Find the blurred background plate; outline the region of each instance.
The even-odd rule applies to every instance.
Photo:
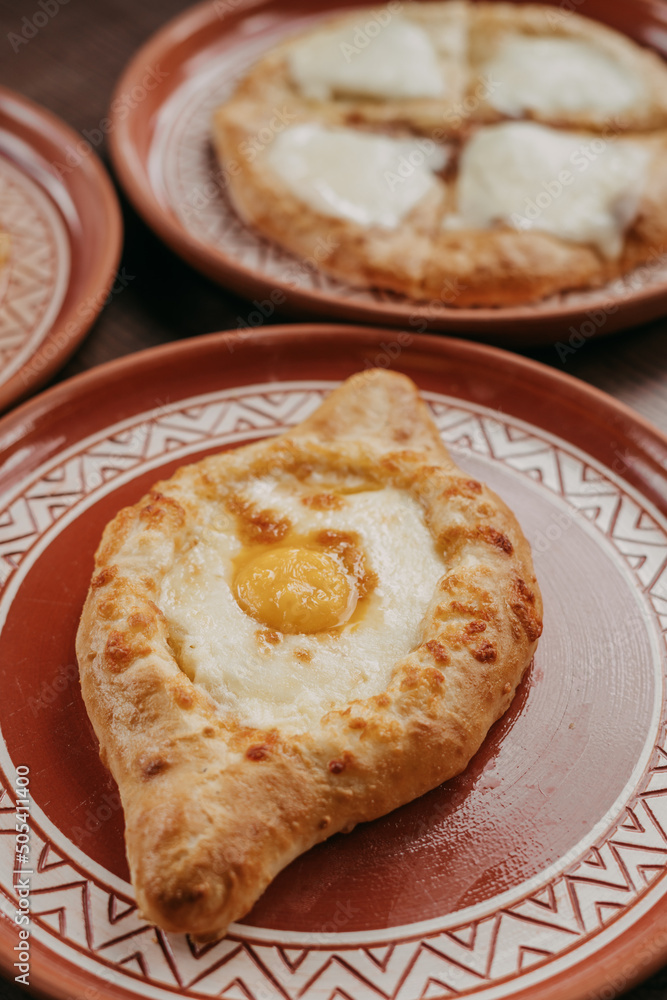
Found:
[[[238,81],[261,55],[280,40],[342,10],[350,10],[368,3],[337,3],[325,0],[215,0],[188,9],[159,31],[136,53],[117,85],[111,106],[110,147],[115,169],[134,206],[160,237],[193,266],[232,290],[265,303],[265,312],[277,302],[294,314],[405,326],[413,331],[442,330],[499,343],[545,344],[585,324],[584,336],[604,334],[649,321],[667,311],[667,254],[655,255],[648,266],[596,291],[565,293],[531,305],[501,308],[455,309],[440,301],[419,303],[393,293],[356,288],[320,273],[312,261],[301,261],[247,227],[235,213],[226,194],[224,176],[215,159],[209,136],[212,110],[230,94]],[[649,0],[586,0],[585,6],[555,0],[556,5],[600,20],[664,54],[667,50],[667,5]]]
[[[0,231],[9,233],[11,241],[9,260],[0,271],[0,410],[30,393],[50,378],[78,346],[103,306],[113,284],[122,244],[122,222],[115,192],[102,165],[91,149],[80,154],[81,137],[53,114],[6,88],[0,88]]]
[[[46,996],[108,999],[222,996],[231,1000],[437,1000],[452,996],[538,1000],[604,1000],[646,976],[667,958],[667,763],[665,677],[667,612],[667,438],[614,399],[541,365],[492,348],[447,338],[413,337],[393,330],[304,324],[259,332],[215,334],[161,347],[97,368],[42,394],[0,422],[0,967],[8,979],[16,976],[15,788],[17,775],[28,773],[30,794],[31,987]],[[276,434],[306,417],[337,382],[357,370],[389,365],[415,378],[457,463],[488,483],[513,507],[531,544],[545,603],[545,627],[535,660],[510,708],[462,775],[387,816],[319,845],[289,865],[224,941],[199,949],[182,936],[157,932],[142,920],[134,904],[124,852],[122,810],[115,785],[103,765],[80,695],[73,642],[102,527],[122,505],[135,502],[156,480],[211,452]]]

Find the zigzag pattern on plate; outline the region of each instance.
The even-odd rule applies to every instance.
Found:
[[[612,831],[583,858],[573,857],[569,869],[532,894],[471,923],[395,943],[331,946],[330,939],[309,940],[307,947],[286,947],[278,931],[274,941],[254,941],[236,936],[198,950],[184,938],[157,932],[140,921],[132,902],[86,872],[35,828],[32,835],[32,857],[39,860],[32,879],[32,916],[45,929],[104,966],[103,977],[131,988],[134,979],[195,995],[221,995],[230,1000],[371,1000],[424,1000],[459,995],[511,979],[581,943],[630,908],[667,867],[667,745],[663,737],[643,782]],[[324,390],[305,384],[300,388],[243,391],[180,409],[177,404],[152,415],[138,416],[135,424],[111,435],[102,435],[72,456],[52,462],[0,515],[0,563],[4,585],[35,542],[68,510],[120,475],[159,458],[236,439],[276,433],[302,420],[320,404]],[[470,451],[503,464],[538,482],[588,519],[626,561],[640,589],[648,595],[664,631],[667,627],[667,537],[658,523],[620,486],[574,453],[520,427],[507,417],[494,417],[426,393],[444,440],[461,456]],[[13,916],[14,807],[8,794],[0,788],[0,874],[0,911]],[[344,932],[344,915],[336,928]]]
[[[603,927],[627,908],[667,867],[667,750],[659,747],[644,791],[635,797],[611,835],[563,875],[532,895],[483,919],[408,941],[351,947],[287,947],[277,942],[253,942],[233,937],[199,949],[183,937],[158,932],[139,918],[133,902],[91,879],[36,830],[31,836],[31,917],[80,952],[91,954],[117,972],[104,971],[105,979],[118,982],[130,976],[191,993],[223,996],[232,1000],[327,1000],[337,995],[358,1000],[431,1000],[436,997],[460,995],[516,976],[554,956]],[[14,866],[15,806],[0,787],[0,871],[9,872]],[[10,883],[4,880],[1,908],[11,920],[15,905]]]
[[[23,493],[0,513],[0,588],[4,585],[25,554],[45,530],[76,503],[119,474],[183,447],[201,442],[203,448],[216,440],[224,441],[226,435],[248,433],[248,437],[277,433],[307,417],[322,400],[323,392],[306,389],[296,393],[272,392],[261,394],[240,392],[237,399],[212,402],[182,411],[175,407],[153,417],[138,419],[136,424],[108,438],[103,437],[90,447],[61,464],[55,463],[45,476],[26,487]]]
[[[304,389],[294,393],[243,394],[241,390],[237,399],[212,402],[183,412],[169,411],[154,418],[138,420],[135,426],[107,440],[100,440],[29,486],[7,509],[0,511],[0,586],[4,585],[25,554],[43,532],[73,505],[102,483],[125,471],[178,448],[201,442],[203,447],[225,435],[247,431],[248,435],[274,433],[300,421],[318,405],[322,392]],[[667,629],[667,536],[655,520],[615,483],[566,450],[514,426],[508,417],[502,420],[475,414],[473,410],[432,401],[430,405],[445,442],[460,452],[467,449],[503,463],[529,477],[566,500],[570,507],[589,519],[613,544],[650,598],[663,630]]]
[[[44,206],[45,197],[32,181],[21,173],[11,164],[0,156],[0,230],[9,233],[11,238],[10,258],[6,266],[0,303],[0,377],[18,353],[34,337],[48,331],[48,319],[59,306],[62,299],[69,270],[69,258],[63,251],[63,238],[64,228],[60,222],[60,232],[54,211],[46,212]]]

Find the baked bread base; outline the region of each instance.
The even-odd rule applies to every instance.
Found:
[[[0,233],[0,268],[5,265],[9,258],[11,246],[11,239],[9,235],[4,233]]]
[[[535,301],[558,292],[600,286],[630,271],[667,245],[667,132],[656,134],[632,134],[632,140],[651,149],[651,159],[634,221],[626,233],[622,254],[610,261],[593,245],[577,244],[540,231],[519,232],[506,226],[485,230],[443,230],[442,219],[456,205],[456,179],[440,178],[437,191],[422,201],[395,229],[362,225],[348,220],[326,216],[296,197],[267,163],[268,146],[250,161],[238,156],[242,145],[268,125],[263,107],[235,98],[217,111],[212,125],[215,144],[221,163],[237,162],[237,169],[229,178],[229,195],[238,214],[248,224],[301,258],[316,260],[323,271],[354,285],[376,287],[454,307],[505,306]],[[295,116],[293,124],[314,119]]]
[[[137,900],[144,917],[168,931],[187,932],[203,940],[222,936],[229,924],[243,916],[278,872],[296,856],[336,832],[388,813],[463,770],[494,722],[506,711],[535,649],[542,625],[542,604],[528,545],[513,514],[494,493],[456,468],[412,382],[402,375],[373,370],[352,377],[307,421],[285,435],[185,466],[132,507],[122,510],[104,532],[76,640],[83,697],[100,744],[101,755],[118,784],[125,814],[127,852]],[[196,536],[200,506],[237,489],[249,476],[308,468],[335,476],[353,473],[380,487],[385,484],[407,490],[421,503],[426,524],[448,565],[423,620],[418,645],[395,665],[388,688],[376,696],[333,707],[309,733],[256,729],[225,711],[181,670],[170,639],[170,626],[157,602],[161,578]]]
[[[439,43],[442,69],[447,83],[447,98],[423,100],[305,99],[290,78],[288,51],[304,34],[280,44],[254,66],[232,96],[213,116],[213,138],[218,157],[225,169],[232,204],[245,223],[299,257],[315,261],[324,272],[357,286],[383,289],[452,308],[508,306],[532,302],[560,292],[599,287],[635,268],[667,245],[667,68],[658,57],[596,21],[537,4],[443,2],[405,6],[400,15],[424,26]],[[651,146],[654,154],[635,220],[627,232],[622,254],[611,262],[593,245],[577,244],[540,231],[519,232],[503,225],[490,230],[442,230],[442,218],[456,204],[455,155],[478,126],[506,118],[492,107],[484,83],[484,67],[504,37],[511,34],[571,38],[590,43],[641,80],[645,97],[613,120],[591,113],[548,116],[528,112],[522,117],[554,126],[629,137]],[[328,126],[351,126],[395,136],[425,136],[432,141],[453,144],[454,159],[433,193],[394,229],[359,224],[321,214],[296,197],[266,162],[271,143],[257,140],[300,122],[316,122]],[[331,26],[360,25],[372,8],[331,20]],[[465,39],[461,51],[448,51],[447,39]]]
[[[519,36],[572,39],[589,44],[640,82],[643,93],[635,102],[618,113],[610,115],[583,110],[546,115],[536,111],[527,111],[521,117],[557,127],[588,130],[606,135],[667,129],[667,66],[655,52],[641,47],[604,24],[561,8],[537,4],[515,4],[496,0],[498,2],[474,4],[469,35],[469,96],[478,95],[470,119],[471,123],[500,121],[508,118],[493,107],[484,84],[485,76],[484,68],[507,36]]]

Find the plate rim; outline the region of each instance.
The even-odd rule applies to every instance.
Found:
[[[589,312],[601,307],[602,302],[614,301],[616,307],[590,337],[606,336],[621,329],[646,323],[662,315],[667,307],[667,277],[661,284],[640,289],[623,298],[604,295],[605,286],[601,287],[601,300],[576,307],[558,302],[546,308],[530,303],[513,306],[452,308],[449,314],[429,318],[427,300],[409,300],[395,305],[385,302],[365,303],[313,289],[296,289],[287,282],[264,276],[226,251],[192,235],[157,194],[131,135],[131,123],[142,113],[137,107],[121,118],[116,101],[138,84],[148,65],[159,64],[160,58],[202,30],[226,21],[232,24],[273,0],[234,0],[233,8],[221,18],[215,9],[220,0],[200,0],[168,21],[154,32],[128,61],[114,89],[109,112],[113,125],[108,135],[110,158],[120,183],[134,207],[149,227],[182,259],[209,278],[249,299],[279,288],[286,298],[281,308],[299,318],[315,314],[320,318],[400,327],[414,319],[426,324],[421,332],[436,330],[502,344],[553,344],[558,334],[564,334],[568,323],[581,323]],[[344,0],[316,0],[317,8],[324,13],[334,7],[349,9]],[[662,12],[649,0],[632,0],[654,16]],[[556,5],[559,0],[544,0]]]
[[[48,389],[0,419],[0,460],[5,453],[4,442],[16,442],[16,428],[24,428],[37,435],[52,409],[79,398],[81,393],[104,385],[108,388],[121,379],[124,373],[138,364],[140,369],[150,367],[157,358],[174,366],[182,355],[221,351],[235,336],[234,332],[219,331],[194,338],[160,345],[107,362]],[[605,424],[615,415],[629,420],[667,450],[667,434],[623,403],[571,375],[500,348],[448,337],[415,335],[410,348],[447,357],[453,353],[473,368],[476,359],[484,358],[511,365],[521,378],[540,375],[595,410]],[[625,968],[649,934],[649,928],[661,908],[663,927],[667,922],[667,896],[663,896],[624,933],[620,941],[608,943],[592,960],[584,958],[569,970],[540,985],[522,987],[513,995],[522,1000],[580,1000],[588,990],[601,988],[603,968],[605,980],[613,977],[615,969]],[[371,335],[377,344],[396,331],[364,326],[340,326],[336,324],[285,324],[248,333],[249,344],[255,350],[277,343],[276,335],[282,336],[282,346],[286,355],[306,339],[357,341],[360,335]],[[42,955],[31,970],[31,990],[44,997],[65,1000],[83,983],[90,985],[89,973],[75,966],[36,941],[35,952]],[[626,976],[624,988],[628,988],[664,964],[667,959],[666,942],[646,964],[635,969],[631,977]],[[3,940],[7,936],[0,933],[0,971],[3,976],[11,975],[13,956]],[[98,994],[101,998],[127,998],[128,993],[122,984],[105,984]],[[86,425],[77,425],[76,441],[87,437]],[[611,953],[608,966],[602,963],[600,955]],[[56,984],[53,978],[54,962],[59,979]],[[636,441],[637,450],[644,450],[643,441]],[[662,508],[667,514],[667,498]]]
[[[15,422],[33,422],[79,387],[106,383],[108,378],[138,365],[150,365],[153,359],[163,359],[173,355],[206,349],[213,342],[234,343],[238,335],[236,329],[224,329],[151,346],[99,364],[42,391],[0,417],[0,458],[2,457],[4,433]],[[667,432],[627,404],[584,380],[540,361],[517,353],[507,348],[451,336],[405,332],[411,338],[409,347],[425,349],[429,347],[446,355],[451,349],[471,358],[491,356],[508,362],[527,375],[531,374],[554,381],[567,390],[589,397],[591,403],[638,425],[667,450]],[[396,329],[359,324],[340,324],[315,321],[311,322],[268,324],[264,327],[243,331],[243,341],[254,342],[257,348],[270,345],[274,338],[310,339],[331,336],[341,339],[355,340],[361,335],[396,336]]]
[[[17,371],[6,382],[0,382],[0,412],[33,393],[60,369],[81,343],[103,309],[114,282],[122,252],[124,231],[120,205],[111,178],[93,147],[73,169],[79,171],[88,190],[100,199],[105,236],[105,241],[96,259],[87,262],[82,270],[84,282],[80,295],[69,304],[64,300],[53,323]],[[29,134],[23,140],[42,162],[45,156],[31,140],[37,127],[41,125],[51,142],[62,147],[64,160],[66,147],[85,141],[68,123],[44,106],[5,86],[0,86],[0,126],[13,135],[12,127],[18,119],[24,132]],[[72,264],[66,288],[71,288],[72,271],[80,267],[72,250],[72,227],[49,191],[18,162],[10,157],[10,162],[36,184],[53,205],[63,223],[72,255]],[[50,165],[45,163],[54,182],[64,188],[76,204],[71,187]],[[37,373],[31,367],[38,356],[44,362]],[[79,211],[76,216],[81,220],[84,237],[87,221]],[[78,314],[82,303],[86,303],[85,314]],[[68,333],[63,338],[58,335],[66,329]],[[47,353],[47,346],[56,349]],[[23,378],[29,369],[29,378]]]

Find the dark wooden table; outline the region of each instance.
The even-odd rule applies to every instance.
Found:
[[[21,34],[25,26],[23,18],[31,18],[40,8],[36,0],[0,0],[0,83],[18,91],[49,108],[78,130],[93,129],[105,116],[114,84],[133,51],[157,28],[186,5],[182,0],[52,0],[47,9],[58,11],[24,44],[10,45],[9,33]],[[109,303],[83,344],[54,381],[61,380],[109,360],[154,345],[207,332],[236,327],[238,318],[248,311],[242,300],[218,287],[185,265],[150,232],[120,193],[125,225],[125,246],[122,265],[133,280]],[[533,357],[599,387],[628,404],[667,432],[667,318],[611,338],[588,341],[563,363],[553,347],[526,352]],[[627,996],[633,1000],[656,1000],[667,997],[667,968]],[[24,994],[18,987],[0,980],[0,996],[16,999]]]

